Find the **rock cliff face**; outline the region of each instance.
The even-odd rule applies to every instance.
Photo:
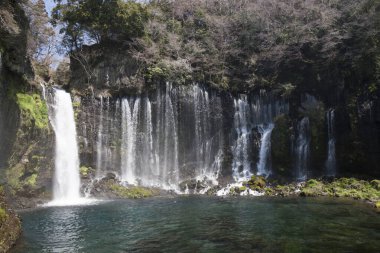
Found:
[[[352,88],[352,81],[340,79],[340,75],[332,76],[319,76],[312,74],[314,70],[307,65],[294,70],[292,75],[281,75],[282,83],[292,79],[294,75],[298,74],[299,78],[306,80],[285,99],[289,105],[288,112],[276,116],[273,120],[275,124],[272,135],[272,167],[275,174],[291,179],[296,177],[295,169],[297,161],[297,142],[303,141],[297,138],[300,134],[300,122],[304,119],[309,121],[306,132],[307,138],[307,157],[306,174],[310,177],[314,177],[327,175],[327,167],[332,166],[336,167],[336,175],[345,176],[370,177],[378,177],[380,173],[378,165],[380,161],[379,130],[379,101],[374,94],[363,95],[357,95],[358,91]],[[150,94],[164,85],[158,79],[154,85],[144,83],[139,77],[137,62],[127,53],[121,51],[108,49],[105,54],[87,47],[87,49],[100,57],[88,56],[88,68],[95,78],[83,80],[87,72],[72,58],[73,75],[70,84],[70,88],[83,95],[82,91],[91,89],[91,94],[98,98],[94,99],[99,102],[101,96],[105,97],[114,103],[120,98],[140,94]],[[226,109],[223,118],[223,122],[233,122],[234,107],[232,102],[239,98],[239,94],[215,90],[224,94],[223,105]],[[259,140],[252,140],[255,148],[249,151],[252,158],[252,165],[257,163],[259,158],[254,156],[260,145]],[[233,139],[233,124],[226,128],[226,139]],[[265,92],[281,100],[281,95],[270,89]],[[252,97],[256,96],[264,90],[253,90],[247,93]],[[233,141],[225,149],[232,151]],[[227,159],[223,161],[231,165],[232,161]],[[222,173],[231,175],[231,171]],[[230,111],[230,116],[226,116],[228,111]],[[258,139],[261,134],[257,132]],[[96,150],[95,145],[91,150]],[[184,121],[180,117],[179,122]],[[330,152],[334,152],[333,157]],[[130,80],[125,82],[121,80]],[[93,137],[97,134],[93,133]]]
[[[5,0],[0,2],[0,171],[1,179],[0,184],[5,185],[0,187],[0,252],[5,252],[15,243],[21,232],[21,228],[20,221],[17,216],[8,206],[5,202],[6,198],[5,192],[8,192],[8,161],[11,157],[18,160],[18,154],[15,154],[14,145],[27,146],[27,142],[16,144],[18,141],[17,137],[21,123],[21,112],[17,104],[16,93],[24,87],[27,79],[33,76],[30,63],[26,55],[26,46],[28,26],[28,21],[21,7],[17,1],[11,1]]]
[[[0,129],[0,165],[1,181],[8,198],[12,204],[23,207],[31,205],[30,197],[38,198],[41,194],[49,194],[49,190],[45,193],[45,188],[50,189],[50,184],[54,139],[48,122],[47,109],[38,89],[33,86],[33,71],[27,53],[27,34],[29,27],[29,23],[20,4],[16,1],[6,1],[0,2]]]

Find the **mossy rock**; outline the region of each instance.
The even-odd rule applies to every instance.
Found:
[[[27,126],[35,126],[40,129],[48,129],[49,127],[48,113],[48,109],[46,104],[41,98],[39,94],[31,94],[17,93],[16,95],[17,99],[17,103],[22,113],[23,118],[24,122]]]
[[[262,191],[266,186],[266,181],[264,177],[260,176],[255,176],[253,175],[250,180],[244,184],[252,190],[258,191]]]
[[[380,192],[377,188],[377,182],[360,180],[353,178],[340,178],[330,183],[326,183],[319,181],[315,179],[310,179],[301,190],[300,196],[324,196],[341,197],[345,197],[370,201],[375,202],[380,200]]]
[[[154,191],[148,188],[142,187],[133,186],[129,187],[125,187],[121,185],[115,183],[110,185],[110,189],[118,196],[122,198],[135,198],[133,199],[140,198],[151,197],[155,195]]]
[[[372,180],[371,182],[371,186],[376,189],[379,190],[380,190],[380,180]]]
[[[243,192],[247,190],[247,187],[245,186],[241,186],[239,189],[240,192]]]
[[[80,168],[80,175],[83,177],[87,177],[89,174],[91,170],[91,169],[90,167],[82,166]]]
[[[5,209],[0,207],[0,222],[3,223],[8,217],[8,215]]]
[[[38,174],[32,174],[32,175],[26,178],[25,180],[25,184],[26,184],[33,187],[36,185],[36,181],[37,181]]]

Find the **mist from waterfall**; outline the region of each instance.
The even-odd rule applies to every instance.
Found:
[[[325,164],[326,170],[326,175],[328,176],[332,176],[332,177],[336,175],[336,154],[335,145],[336,141],[335,136],[335,125],[334,127],[335,121],[335,109],[331,109],[326,112],[327,127],[328,133],[328,146],[327,159]]]

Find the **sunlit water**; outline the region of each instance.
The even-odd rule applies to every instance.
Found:
[[[23,235],[13,252],[87,252],[92,253],[135,252],[281,252],[380,252],[380,216],[362,203],[344,200],[330,199],[306,199],[300,198],[288,199],[259,197],[255,198],[231,198],[179,197],[177,198],[159,198],[105,202],[97,205],[65,207],[48,207],[20,213],[23,221]]]

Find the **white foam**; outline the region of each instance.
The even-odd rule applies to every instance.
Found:
[[[80,206],[93,205],[100,204],[98,203],[105,201],[103,200],[96,199],[90,198],[80,198],[76,199],[64,199],[54,200],[40,206],[46,207],[63,206]]]

